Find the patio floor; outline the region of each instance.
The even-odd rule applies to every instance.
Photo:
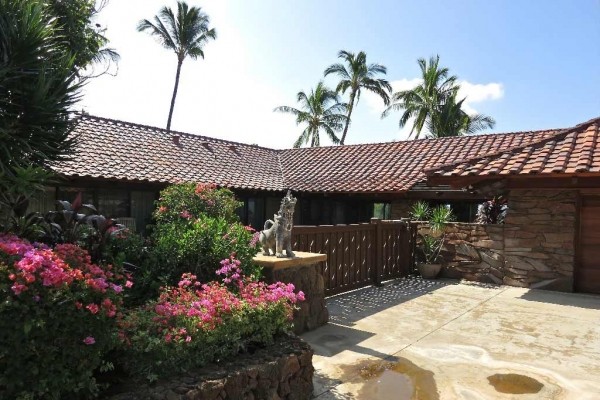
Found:
[[[301,336],[315,349],[315,397],[320,400],[335,399],[419,399],[600,399],[600,296],[521,289],[512,287],[461,283],[449,280],[427,281],[412,277],[388,283],[382,288],[371,287],[328,299],[330,324]]]

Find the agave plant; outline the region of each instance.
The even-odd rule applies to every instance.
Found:
[[[431,209],[427,203],[419,202],[413,206],[411,216],[423,218],[422,220],[428,220],[429,224],[429,228],[418,235],[417,248],[417,253],[420,257],[422,263],[427,264],[437,264],[441,259],[441,252],[444,246],[445,238],[444,229],[448,222],[454,220],[454,216],[451,208],[443,204]]]
[[[440,205],[434,208],[431,212],[429,223],[430,229],[434,232],[442,232],[448,222],[449,223],[455,219],[452,210],[449,206]]]
[[[431,214],[431,208],[427,202],[423,201],[418,201],[414,203],[409,214],[412,220],[419,221],[427,221]]]
[[[422,255],[423,262],[427,264],[434,264],[438,262],[441,258],[440,254],[444,244],[444,235],[436,237],[426,234],[420,236],[420,245],[419,249]]]

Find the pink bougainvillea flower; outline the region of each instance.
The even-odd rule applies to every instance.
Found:
[[[133,286],[133,282],[132,282],[128,280],[127,280],[125,284],[126,289],[127,288],[131,288]]]
[[[99,309],[98,305],[93,303],[86,305],[86,309],[87,309],[93,314],[94,314],[98,313]]]
[[[181,217],[186,219],[190,219],[192,218],[192,214],[191,214],[186,210],[184,210],[184,211],[180,213],[180,215]]]
[[[91,336],[89,336],[85,338],[84,337],[83,341],[86,345],[90,345],[95,344],[95,338]]]

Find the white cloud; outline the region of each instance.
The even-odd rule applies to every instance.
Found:
[[[460,89],[458,94],[460,98],[467,98],[463,104],[464,111],[470,114],[474,114],[478,112],[471,106],[475,103],[479,103],[492,100],[497,100],[502,98],[504,94],[504,89],[502,83],[475,84],[465,81],[459,81]]]

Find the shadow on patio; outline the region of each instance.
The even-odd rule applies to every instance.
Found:
[[[446,286],[459,284],[459,281],[443,279],[435,280],[427,280],[414,276],[410,276],[396,280],[387,282],[381,287],[377,287],[373,286],[334,296],[327,299],[327,305],[330,315],[329,323],[351,327],[359,320],[389,308],[429,293],[435,290]]]
[[[589,309],[600,310],[600,295],[577,293],[567,293],[545,290],[531,289],[519,297],[522,299],[535,302],[549,303]]]
[[[424,295],[428,295],[438,289],[451,285],[456,285],[460,282],[453,280],[426,280],[413,276],[387,282],[381,287],[369,287],[327,298],[327,305],[330,315],[329,323],[316,330],[303,335],[312,345],[316,355],[327,357],[333,357],[344,351],[349,351],[380,359],[387,359],[389,355],[372,348],[359,345],[375,335],[375,333],[355,328],[358,321]]]

